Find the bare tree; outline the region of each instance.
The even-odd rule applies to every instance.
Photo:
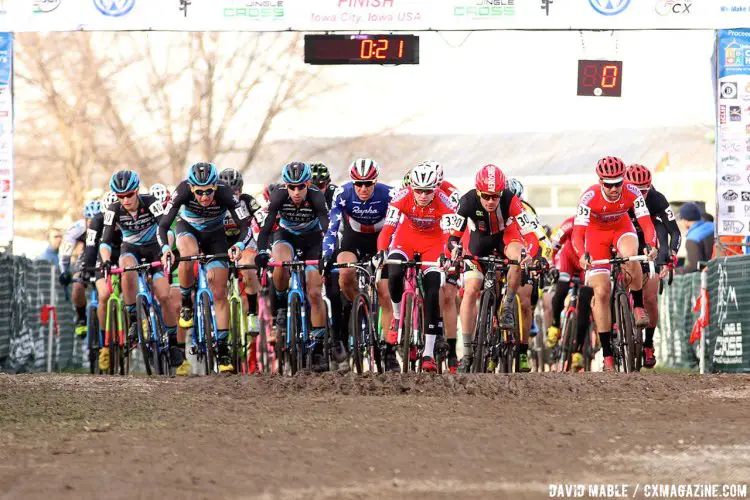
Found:
[[[78,33],[18,34],[16,50],[17,147],[16,156],[19,189],[59,189],[61,194],[53,208],[21,200],[19,211],[45,216],[80,210],[86,192],[93,187],[103,187],[112,171],[127,167],[138,171],[145,183],[157,181],[175,184],[184,178],[186,167],[195,161],[223,161],[244,171],[251,170],[261,147],[278,115],[301,107],[313,97],[334,88],[321,79],[317,70],[302,63],[301,35],[289,33]]]

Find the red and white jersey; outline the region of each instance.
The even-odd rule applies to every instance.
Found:
[[[407,187],[394,195],[388,208],[383,229],[379,235],[377,245],[378,250],[388,249],[391,238],[397,227],[415,233],[415,237],[419,237],[420,234],[432,237],[436,236],[447,235],[454,222],[451,217],[456,214],[447,195],[441,190],[437,190],[433,199],[426,207],[418,207],[411,187]]]
[[[572,243],[577,254],[582,255],[584,251],[584,241],[587,230],[606,229],[617,224],[623,217],[628,218],[628,211],[632,208],[639,224],[643,230],[646,242],[654,248],[657,244],[656,235],[645,200],[637,187],[625,181],[620,197],[616,200],[611,202],[606,199],[600,186],[596,184],[585,191],[581,196],[574,221],[573,236]]]
[[[454,209],[457,209],[459,203],[460,197],[460,193],[458,189],[451,183],[445,180],[444,179],[438,187],[438,189],[444,192],[448,197]]]
[[[573,232],[574,224],[575,217],[570,217],[563,221],[552,236],[552,243],[553,247],[556,251],[563,247],[567,241],[568,242],[571,237]]]

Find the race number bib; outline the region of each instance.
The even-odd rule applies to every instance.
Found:
[[[457,214],[446,214],[441,219],[441,228],[445,231],[460,231],[466,218]]]
[[[387,213],[386,218],[386,224],[395,225],[397,224],[400,216],[400,211],[397,207],[390,206]]]
[[[104,223],[105,225],[109,225],[111,226],[113,222],[115,213],[111,210],[107,210],[104,215]]]
[[[97,233],[96,230],[91,229],[87,229],[86,238],[86,246],[92,247],[95,246],[96,242]]]
[[[590,217],[591,211],[590,207],[583,205],[579,205],[575,219],[575,223],[578,225],[587,225],[589,221]]]
[[[665,213],[667,214],[667,218],[669,221],[673,221],[675,220],[675,216],[670,206],[665,209]]]
[[[254,217],[258,225],[262,228],[265,223],[266,219],[269,213],[263,210],[259,210],[255,212]]]
[[[637,218],[649,215],[648,209],[647,209],[645,200],[641,195],[634,201],[634,213]]]
[[[164,208],[161,202],[157,201],[150,205],[149,209],[153,216],[156,217],[160,216],[164,214]]]
[[[244,204],[241,204],[235,208],[235,211],[239,220],[243,220],[248,218],[249,217],[249,213],[247,209]]]

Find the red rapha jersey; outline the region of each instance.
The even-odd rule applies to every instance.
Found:
[[[418,206],[414,197],[411,187],[407,187],[394,195],[389,206],[383,229],[378,238],[377,246],[378,250],[384,250],[388,248],[391,238],[397,227],[403,227],[407,230],[415,232],[417,238],[420,233],[431,236],[438,235],[447,235],[451,222],[450,220],[443,221],[444,216],[455,214],[448,197],[443,191],[437,190],[433,199],[427,206],[423,207]]]
[[[632,207],[639,225],[643,230],[646,242],[654,248],[657,244],[655,230],[643,197],[637,187],[625,181],[620,197],[614,203],[605,199],[601,186],[597,184],[586,190],[581,196],[574,221],[573,236],[572,242],[577,255],[583,255],[586,231],[595,231],[599,229],[606,229],[620,221],[624,217],[628,217],[628,212]]]

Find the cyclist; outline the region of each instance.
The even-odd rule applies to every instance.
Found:
[[[290,162],[283,167],[281,177],[285,185],[285,189],[276,189],[271,195],[267,215],[258,237],[258,253],[255,258],[255,263],[258,268],[265,268],[271,257],[278,262],[293,260],[295,256],[295,250],[301,253],[303,260],[319,260],[321,256],[323,232],[327,231],[329,220],[324,195],[318,188],[310,185],[312,174],[309,164],[301,162]],[[312,337],[318,340],[322,340],[325,334],[326,316],[321,291],[322,281],[317,266],[308,266],[305,270],[306,294],[311,310]],[[286,268],[276,268],[273,272],[273,283],[276,291],[277,325],[279,329],[286,329],[287,301],[286,297],[290,275]],[[328,367],[323,351],[323,342],[316,341],[313,351],[313,371],[325,371]],[[278,217],[279,230],[274,232],[271,251],[268,250],[271,234]]]
[[[446,232],[449,226],[448,216],[456,214],[447,195],[439,188],[437,168],[429,163],[423,163],[414,167],[411,171],[409,187],[395,194],[389,206],[384,227],[377,240],[377,248],[380,253],[389,249],[388,258],[406,261],[412,259],[415,253],[420,253],[422,261],[438,261],[446,244]],[[424,306],[427,328],[422,363],[422,371],[434,372],[438,369],[433,357],[438,325],[439,313],[440,268],[431,266],[424,273]],[[388,271],[388,281],[393,310],[393,315],[386,341],[386,365],[394,367],[395,345],[398,340],[398,323],[400,319],[400,301],[403,293],[405,270],[401,265],[390,265]]]
[[[604,356],[604,370],[614,371],[611,341],[611,300],[610,265],[590,266],[586,254],[593,260],[610,259],[612,246],[624,258],[635,256],[638,251],[638,240],[632,223],[626,213],[633,208],[638,223],[644,232],[646,243],[650,246],[649,257],[653,258],[656,253],[656,234],[645,202],[638,187],[624,181],[625,165],[618,157],[607,156],[599,160],[596,167],[599,183],[586,190],[580,198],[571,241],[584,269],[588,269],[589,282],[594,291],[593,313]],[[649,319],[643,306],[641,266],[636,262],[629,262],[624,265],[626,273],[633,279],[629,285],[633,300],[635,321],[638,327],[648,327]]]
[[[505,175],[499,167],[489,164],[478,169],[475,178],[475,189],[466,193],[461,197],[457,214],[453,221],[448,246],[454,260],[460,257],[462,250],[459,243],[471,221],[472,230],[469,238],[469,254],[478,257],[487,257],[496,254],[520,261],[523,249],[528,246],[531,250],[522,262],[527,263],[539,248],[539,241],[529,222],[529,218],[517,196],[507,188]],[[463,269],[464,293],[460,312],[464,345],[464,353],[458,370],[464,374],[469,371],[473,358],[473,335],[476,327],[477,305],[481,290],[483,275],[480,265],[466,261]],[[505,325],[512,325],[512,308],[516,306],[516,296],[520,287],[521,269],[517,266],[511,266],[507,276],[509,290],[504,300],[501,322]],[[528,358],[528,344],[522,342],[519,349],[520,368],[526,372],[530,369]]]
[[[258,309],[258,297],[259,285],[257,273],[247,270],[240,270],[242,280],[240,290],[247,314],[248,333],[253,337],[259,333],[259,327],[257,315]],[[219,180],[232,188],[236,200],[252,218],[261,207],[252,195],[242,192],[244,181],[241,173],[233,168],[226,168],[219,173]],[[253,263],[257,250],[256,242],[252,237],[252,232],[248,231],[243,252],[239,263],[243,265]],[[226,237],[230,246],[236,243],[240,228],[228,212],[224,221]],[[255,342],[251,342],[249,356],[251,373],[255,371],[256,361]]]
[[[536,211],[530,203],[525,200],[523,184],[517,178],[511,178],[507,180],[506,187],[517,196],[526,213],[524,220],[528,220],[528,223],[538,240],[539,247],[536,253],[531,255],[534,258],[542,258],[549,262],[552,260],[552,246],[548,237],[546,228],[540,222],[537,216]],[[518,291],[518,295],[521,305],[523,330],[521,333],[522,345],[526,343],[531,331],[534,320],[532,312],[536,306],[539,296],[538,290],[528,283],[523,283]]]
[[[571,365],[571,371],[578,371],[583,368],[583,359],[582,350],[590,324],[591,306],[593,295],[593,289],[585,284],[585,271],[581,266],[577,255],[570,241],[573,231],[575,217],[569,217],[559,226],[554,235],[552,241],[553,248],[556,250],[555,259],[559,271],[559,275],[551,301],[552,309],[551,325],[548,329],[547,338],[547,347],[551,349],[557,345],[560,337],[561,316],[570,287],[570,283],[574,277],[578,277],[580,284],[578,300],[575,351],[572,356]]]
[[[681,234],[674,214],[666,197],[652,186],[652,175],[649,169],[642,165],[635,164],[628,166],[625,176],[626,181],[636,186],[642,193],[659,241],[658,253],[655,259],[655,265],[664,266],[669,263],[676,264],[676,256],[681,244]],[[643,345],[644,363],[644,368],[653,368],[656,363],[653,341],[655,329],[658,319],[658,290],[660,277],[656,276],[651,278],[644,274],[643,302],[650,321],[645,330],[645,337]],[[647,246],[643,232],[640,226],[636,226],[639,240],[639,253],[643,252]],[[635,212],[631,209],[629,213],[631,221],[635,220]],[[663,268],[662,277],[669,269]]]
[[[409,169],[405,174],[402,180],[401,187],[403,189],[407,188],[410,186],[411,182],[411,169]]]
[[[346,335],[348,322],[345,322],[342,316],[345,312],[343,306],[338,280],[325,279],[326,295],[330,303],[331,311],[332,326],[337,339],[346,339]],[[329,213],[333,205],[333,202],[339,190],[338,186],[331,183],[331,177],[328,167],[324,164],[320,162],[314,162],[310,164],[312,176],[311,183],[323,193],[326,201],[326,206]],[[333,352],[334,358],[340,370],[345,371],[349,369],[349,363],[342,363],[346,358],[346,352],[343,347],[344,343],[339,344],[335,342]]]
[[[319,189],[324,195],[326,202],[329,212],[332,206],[336,191],[339,187],[331,183],[331,176],[328,168],[323,162],[313,162],[309,164],[312,176],[311,179],[311,184]]]
[[[248,230],[249,214],[243,206],[238,204],[230,187],[219,182],[218,171],[213,163],[199,162],[191,166],[188,178],[178,185],[159,224],[158,237],[164,263],[168,258],[174,263],[174,255],[169,244],[168,231],[179,212],[179,218],[176,225],[177,245],[180,255],[184,257],[206,254],[221,254],[228,253],[231,260],[238,261],[245,247],[244,243]],[[217,259],[207,264],[209,286],[213,295],[217,328],[216,337],[217,348],[216,352],[220,373],[233,371],[227,343],[228,336],[229,310],[227,296],[228,268],[225,260]],[[192,262],[181,262],[178,270],[182,305],[180,315],[180,326],[187,328],[193,326],[193,313],[192,290],[195,279]],[[240,228],[237,241],[229,248],[223,223],[228,210]]]
[[[97,214],[91,218],[86,235],[86,244],[83,256],[83,266],[82,276],[86,283],[92,274],[91,268],[94,268],[95,285],[98,295],[98,303],[97,314],[100,330],[91,334],[99,333],[101,340],[105,338],[107,303],[110,296],[110,289],[102,274],[102,264],[99,254],[99,247],[104,227],[104,211],[117,200],[115,193],[111,191],[99,202],[100,208]],[[119,260],[120,250],[122,242],[122,233],[117,227],[113,234],[111,242],[111,250],[110,265],[116,265]],[[109,368],[109,351],[103,348],[106,346],[100,346],[99,359],[99,367],[103,372]]]
[[[112,244],[116,227],[122,232],[122,243],[120,251],[119,264],[123,267],[136,265],[142,262],[157,261],[160,253],[157,241],[157,228],[165,207],[152,195],[138,195],[140,180],[135,172],[128,170],[121,170],[113,175],[110,180],[110,188],[119,200],[107,207],[103,221],[104,225],[99,251],[103,267],[111,266]],[[165,329],[169,339],[172,366],[180,366],[183,360],[176,341],[176,328],[177,318],[170,304],[170,287],[162,268],[152,271],[152,284],[154,296],[161,305]],[[121,279],[123,296],[129,318],[130,329],[129,334],[131,338],[135,338],[136,322],[136,307],[137,277],[131,273],[125,273]],[[104,364],[102,358],[109,359],[108,346],[102,346],[100,357],[100,367]]]
[[[377,254],[377,244],[378,234],[383,227],[387,210],[394,191],[392,187],[378,182],[379,166],[375,161],[367,158],[360,158],[352,162],[349,169],[350,181],[338,189],[330,215],[330,224],[323,242],[322,268],[325,274],[329,273],[334,257],[338,263],[363,261],[371,258]],[[338,281],[340,288],[348,302],[343,304],[342,330],[346,332],[353,302],[358,292],[355,269],[340,269]],[[384,268],[378,287],[379,302],[382,309],[381,322],[385,325],[390,325],[392,317],[391,301],[386,280],[388,276]],[[345,360],[346,352],[338,355],[344,348],[346,338],[340,337],[334,353],[335,357]],[[394,358],[386,358],[391,364],[385,367],[389,371],[399,371],[399,364]]]
[[[84,218],[76,221],[64,234],[60,248],[59,274],[59,281],[62,286],[66,287],[73,282],[74,278],[81,278],[81,269],[85,259],[78,259],[75,271],[70,264],[73,253],[81,246],[85,247],[87,236],[87,228],[90,222],[101,210],[100,204],[94,200],[87,202],[84,206]],[[77,281],[72,284],[72,300],[76,311],[75,334],[79,337],[85,337],[87,332],[86,317],[86,305],[85,284]]]

